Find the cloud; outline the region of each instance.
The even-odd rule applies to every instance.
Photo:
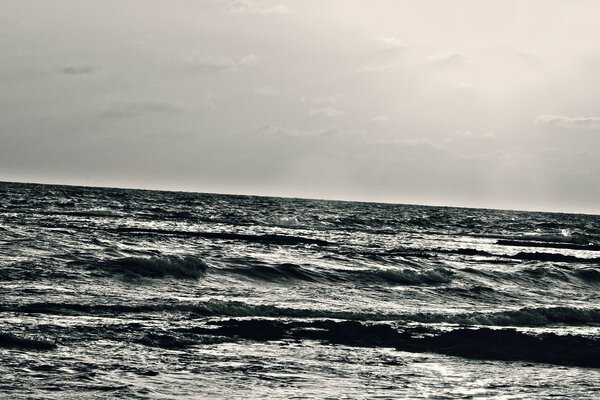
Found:
[[[432,64],[438,67],[446,67],[463,63],[467,59],[464,55],[456,53],[446,53],[442,54],[438,54],[434,56],[428,57],[427,60]]]
[[[364,66],[357,69],[357,72],[362,73],[366,73],[377,72],[391,69],[396,67],[396,65],[394,64],[384,64],[380,65],[374,65]]]
[[[100,116],[107,118],[130,118],[149,113],[175,113],[180,112],[183,108],[180,106],[169,102],[149,101],[129,101],[127,102],[119,102],[115,103],[107,110],[101,113]]]
[[[261,2],[248,0],[234,0],[228,2],[226,8],[229,12],[239,14],[287,14],[290,12],[287,6],[283,4],[269,4],[265,2]]]
[[[482,138],[489,139],[497,137],[494,131],[478,132],[474,132],[470,130],[468,130],[458,129],[454,134],[455,137],[462,138]]]
[[[343,134],[339,127],[332,127],[315,130],[301,130],[294,128],[281,126],[273,124],[268,124],[259,127],[253,132],[256,136],[269,139],[274,138],[325,138],[339,136]]]
[[[281,94],[280,90],[276,88],[270,86],[266,86],[264,87],[257,87],[253,89],[253,93],[260,96],[276,96],[280,94]]]
[[[309,115],[315,117],[336,117],[341,115],[345,113],[344,112],[340,110],[336,109],[332,107],[326,107],[328,108],[316,109],[312,109],[309,111]]]
[[[236,63],[232,59],[224,57],[216,56],[203,56],[197,57],[194,55],[190,55],[187,60],[192,68],[201,72],[206,73],[211,73],[225,71],[231,71],[237,67]]]
[[[321,96],[313,97],[301,96],[298,100],[302,103],[304,103],[327,104],[333,104],[338,102],[338,101],[341,97],[341,95],[337,95]]]
[[[337,96],[328,96],[316,97],[315,99],[315,103],[319,104],[328,103],[336,103],[340,97],[340,95],[335,95]]]
[[[186,65],[192,70],[204,73],[214,73],[231,71],[235,71],[242,67],[249,67],[257,65],[261,63],[261,59],[259,56],[252,54],[242,57],[238,62],[231,58],[222,56],[206,55],[199,54],[197,51],[193,51],[186,54],[173,57],[175,61]]]
[[[390,122],[394,120],[389,117],[390,116],[384,115],[379,115],[374,117],[370,120],[373,122]]]
[[[253,54],[251,54],[244,57],[240,60],[240,65],[248,66],[252,66],[257,65],[261,63],[261,58]]]
[[[547,114],[539,115],[535,120],[535,125],[550,126],[571,129],[596,129],[600,128],[600,117],[571,117]]]
[[[407,47],[405,43],[400,39],[396,37],[380,37],[376,39],[376,40],[378,47],[383,50],[397,50],[402,49]]]
[[[446,66],[455,65],[466,61],[466,57],[464,55],[456,53],[443,53],[445,54],[440,54],[433,56],[427,58],[427,61],[436,66],[442,67]]]
[[[69,66],[61,68],[61,72],[64,74],[69,75],[75,75],[88,74],[93,72],[97,69],[92,66],[88,65],[84,65],[82,66]]]

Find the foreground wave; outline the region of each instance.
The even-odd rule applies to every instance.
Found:
[[[550,333],[538,335],[530,335],[511,329],[496,330],[487,328],[475,329],[458,329],[440,333],[433,333],[425,337],[413,336],[410,331],[398,331],[386,323],[369,325],[353,321],[338,322],[329,320],[306,322],[285,322],[269,320],[229,320],[215,323],[216,328],[195,327],[183,331],[204,335],[217,335],[255,340],[278,340],[287,339],[302,340],[306,339],[321,340],[334,344],[353,346],[380,347],[392,347],[399,351],[418,352],[431,352],[468,358],[513,361],[524,361],[573,366],[600,368],[600,339],[592,339],[570,335],[561,336]]]

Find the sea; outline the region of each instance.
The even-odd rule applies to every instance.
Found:
[[[0,399],[288,399],[311,398],[348,399],[548,399],[600,399],[600,216],[588,215],[160,191],[11,183],[0,183]]]

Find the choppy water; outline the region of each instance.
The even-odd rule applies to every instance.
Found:
[[[0,398],[250,398],[255,397],[406,398],[598,398],[600,391],[600,219],[596,216],[221,195],[0,183]]]

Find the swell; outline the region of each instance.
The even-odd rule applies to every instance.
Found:
[[[298,281],[328,283],[337,283],[348,282],[356,284],[415,285],[436,285],[450,283],[454,274],[451,270],[439,267],[431,268],[396,268],[344,269],[312,268],[291,263],[269,264],[255,260],[249,261],[242,259],[241,262],[247,265],[236,265],[236,258],[229,262],[232,264],[221,267],[211,267],[199,257],[191,255],[180,256],[176,255],[161,255],[149,257],[129,257],[91,262],[75,261],[71,265],[81,265],[97,273],[110,276],[140,277],[149,278],[165,278],[198,279],[208,273],[218,275],[226,274],[260,281],[273,282],[283,282]]]
[[[153,278],[160,278],[169,277],[185,279],[197,279],[204,275],[209,266],[199,257],[188,255],[183,256],[173,255],[161,255],[163,256],[143,257],[128,257],[89,263],[85,265],[97,272],[112,274],[117,274],[121,276]]]
[[[257,235],[225,232],[211,232],[189,231],[153,229],[137,228],[121,227],[113,230],[118,233],[126,233],[146,235],[168,235],[182,237],[194,237],[210,239],[235,240],[257,243],[280,245],[296,245],[303,244],[307,245],[328,246],[334,244],[324,240],[290,235],[270,234],[259,234]]]
[[[571,245],[576,246],[593,246],[598,244],[594,242],[595,237],[577,232],[570,233],[565,231],[565,234],[551,234],[553,233],[542,234],[508,235],[488,234],[475,234],[471,236],[488,238],[511,242],[516,241],[524,243],[534,243],[532,246],[536,243],[541,246],[546,245],[547,247],[558,246],[562,244],[567,246]],[[531,228],[531,225],[525,225],[521,228],[526,229]],[[586,229],[586,233],[590,233],[590,229]]]
[[[399,351],[422,353],[436,353],[473,359],[529,362],[593,368],[600,368],[600,339],[571,335],[557,335],[553,333],[531,334],[521,332],[514,329],[464,328],[443,331],[425,328],[411,328],[399,329],[387,323],[369,323],[354,321],[337,321],[326,319],[306,321],[286,321],[270,319],[231,319],[215,321],[173,329],[156,331],[139,326],[131,326],[126,332],[121,328],[110,338],[152,347],[168,349],[179,349],[200,345],[218,343],[229,340],[248,340],[261,342],[274,341],[294,341],[315,340],[330,344],[358,347],[380,347],[393,348]],[[0,347],[27,350],[53,350],[57,345],[47,340],[20,337],[10,333],[0,333]],[[106,336],[102,329],[89,329],[87,340],[96,340],[99,334]],[[74,332],[62,332],[60,336],[66,340],[66,335]]]
[[[296,264],[285,263],[277,265],[253,265],[238,267],[230,267],[221,271],[232,274],[247,277],[252,279],[277,282],[294,280],[325,283],[341,283],[399,285],[438,285],[451,282],[454,272],[441,267],[416,269],[412,268],[343,269],[329,269],[325,268],[313,269],[305,268]]]
[[[526,240],[520,239],[521,240],[507,239],[500,239],[495,244],[508,246],[527,247],[540,247],[545,248],[568,249],[581,250],[596,251],[600,251],[600,245],[575,243],[563,242],[553,243],[555,242],[542,242]]]
[[[582,290],[581,282],[587,286],[591,286],[594,291],[600,283],[600,269],[595,266],[576,266],[565,263],[555,265],[551,264],[542,265],[535,263],[531,264],[527,263],[515,269],[501,270],[503,269],[486,270],[467,267],[460,270],[463,273],[471,275],[477,279],[483,278],[492,282],[487,284],[490,285],[497,283],[504,283],[516,284],[525,290],[538,289],[548,290],[548,285],[559,285],[564,288],[565,285],[578,290]],[[557,287],[553,287],[554,291],[561,290]]]
[[[76,303],[42,302],[13,305],[0,305],[0,311],[7,312],[67,315],[111,315],[172,312],[189,313],[192,318],[211,317],[254,317],[277,318],[327,318],[362,321],[391,321],[424,323],[428,324],[445,323],[460,325],[506,326],[545,326],[558,325],[581,326],[600,326],[600,308],[552,307],[526,308],[488,313],[460,313],[456,314],[428,313],[359,312],[353,311],[280,307],[273,305],[255,305],[237,301],[226,301],[212,300],[194,303],[164,303],[158,299],[139,304],[120,303],[108,304],[82,304]]]
[[[87,217],[113,218],[119,218],[123,217],[123,214],[115,210],[103,209],[91,209],[89,210],[79,210],[67,211],[59,210],[37,211],[37,213],[44,215],[70,216]]]
[[[408,316],[407,319],[414,322],[429,323],[448,323],[464,325],[511,326],[541,326],[558,325],[566,324],[571,326],[586,325],[596,325],[600,324],[600,309],[594,308],[558,307],[544,307],[534,308],[527,307],[515,310],[502,311],[491,313],[465,313],[452,315],[429,313],[418,313]]]
[[[523,251],[513,255],[503,254],[496,254],[485,251],[467,248],[461,248],[457,249],[444,249],[428,250],[432,252],[472,256],[482,256],[499,259],[500,258],[511,259],[523,261],[557,262],[572,263],[585,263],[600,264],[600,257],[587,258],[557,253],[541,252],[527,252]]]
[[[515,255],[510,257],[515,259],[527,261],[555,262],[576,263],[587,263],[600,264],[600,257],[592,258],[583,258],[575,256],[570,255],[566,255],[554,253],[538,252],[520,252]]]
[[[429,258],[439,254],[445,254],[467,256],[472,256],[487,257],[498,261],[504,259],[509,260],[530,261],[553,262],[578,263],[585,263],[600,264],[600,257],[587,258],[557,253],[541,252],[527,252],[523,251],[513,255],[492,253],[487,251],[470,248],[442,249],[430,249],[408,248],[406,249],[393,249],[385,251],[365,251],[354,253],[377,260],[388,257]],[[351,255],[352,253],[346,254]]]
[[[392,347],[399,351],[418,352],[430,352],[468,358],[511,361],[525,361],[561,365],[600,368],[600,340],[571,335],[560,336],[552,333],[536,335],[527,334],[511,329],[494,330],[489,328],[471,329],[462,328],[444,332],[434,331],[425,336],[413,336],[410,330],[399,331],[387,324],[366,324],[355,321],[283,321],[256,319],[252,320],[231,320],[215,322],[213,327],[200,326],[182,329],[186,332],[201,335],[221,336],[259,341],[266,341],[290,339],[295,340],[318,340],[333,344],[363,347]]]
[[[58,302],[37,302],[24,304],[0,305],[0,311],[5,312],[40,314],[73,315],[112,315],[149,313],[172,312],[189,313],[191,317],[197,318],[204,317],[254,317],[285,318],[325,318],[367,320],[389,320],[398,319],[402,315],[365,313],[359,312],[280,307],[272,305],[254,305],[238,301],[226,301],[212,300],[194,303],[166,303],[158,299],[152,299],[140,304],[124,303],[102,304],[68,303]]]

